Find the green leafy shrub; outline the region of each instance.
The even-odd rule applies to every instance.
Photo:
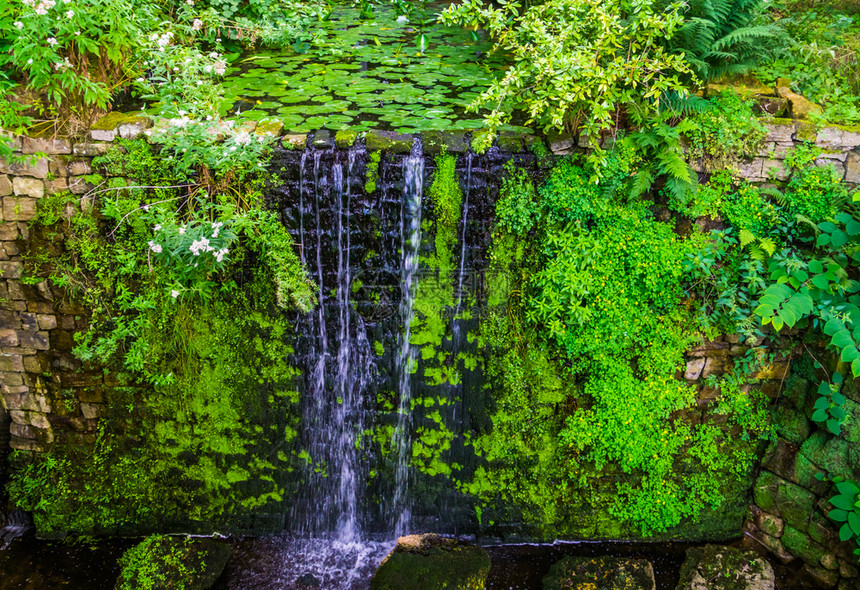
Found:
[[[500,197],[496,204],[497,224],[506,230],[515,234],[526,235],[538,220],[540,215],[539,206],[534,185],[528,173],[509,164],[506,175],[501,180]]]
[[[523,6],[516,3],[508,3],[498,8],[484,5],[481,0],[467,0],[443,11],[439,18],[444,22],[485,28],[497,42],[497,49],[511,53],[513,64],[504,77],[495,83],[472,104],[473,108],[491,104],[492,111],[485,117],[488,128],[494,132],[509,118],[513,109],[520,107],[544,129],[580,129],[590,137],[599,138],[602,131],[611,127],[620,111],[656,112],[658,108],[654,99],[667,91],[687,92],[677,76],[692,73],[682,56],[668,54],[661,45],[664,39],[672,36],[681,23],[680,4],[673,4],[664,10],[657,9],[649,3],[637,4],[622,0],[614,0],[595,3],[584,0],[556,0]],[[598,148],[594,157],[599,161],[603,154]],[[493,133],[486,135],[486,142],[492,141]]]
[[[818,391],[819,398],[814,402],[812,420],[825,426],[832,434],[839,436],[841,427],[847,416],[844,406],[846,398],[840,391],[843,378],[839,372],[835,372],[832,378],[833,384],[823,381],[819,384]]]
[[[543,212],[548,222],[554,224],[563,224],[573,221],[578,221],[585,223],[592,221],[596,214],[602,207],[602,201],[599,186],[591,180],[591,176],[580,166],[575,165],[572,160],[566,159],[553,168],[544,186],[539,190]]]
[[[860,556],[860,486],[855,482],[839,480],[836,484],[836,489],[840,493],[829,500],[834,507],[828,514],[830,518],[839,523],[843,523],[839,532],[840,541],[847,541],[853,538],[858,542],[858,547],[854,551],[855,555]]]

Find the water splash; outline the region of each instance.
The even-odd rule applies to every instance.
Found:
[[[411,153],[404,161],[404,186],[400,224],[402,260],[401,273],[402,284],[399,311],[403,329],[398,338],[396,366],[399,399],[397,425],[394,434],[394,446],[396,459],[393,507],[395,519],[394,530],[396,536],[402,536],[408,529],[411,518],[411,510],[407,496],[409,484],[409,466],[412,442],[411,432],[412,428],[412,376],[415,360],[410,341],[419,263],[419,254],[421,238],[421,211],[424,175],[424,158],[420,142],[416,138]]]

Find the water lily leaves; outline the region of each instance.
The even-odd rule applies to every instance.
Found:
[[[482,121],[464,110],[504,71],[504,56],[491,53],[492,46],[483,35],[457,27],[445,27],[431,21],[418,30],[418,23],[397,23],[394,10],[380,6],[369,19],[363,20],[356,7],[336,7],[326,22],[321,23],[315,40],[299,55],[290,49],[262,51],[236,56],[225,80],[229,105],[243,101],[238,117],[256,120],[267,115],[278,117],[289,132],[305,132],[323,128],[337,130],[346,125],[361,131],[377,127],[405,132],[416,132],[424,130],[473,129],[481,127]]]

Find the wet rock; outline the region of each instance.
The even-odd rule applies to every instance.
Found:
[[[773,590],[775,586],[775,576],[771,565],[763,558],[751,551],[716,545],[709,545],[687,549],[685,561],[681,568],[679,582],[675,590]]]
[[[599,588],[603,590],[654,590],[656,586],[652,564],[646,560],[603,556],[597,557],[584,557],[568,556],[555,563],[543,580],[543,590],[569,590],[581,588]]]
[[[385,131],[371,130],[366,137],[366,145],[368,150],[383,150],[395,153],[407,154],[411,152],[411,149],[414,139],[411,135]]]
[[[442,152],[458,154],[466,153],[468,146],[465,139],[465,134],[461,132],[423,131],[421,135],[423,149],[425,154],[434,155]]]
[[[315,133],[311,141],[312,147],[319,149],[328,149],[334,147],[334,138],[329,130],[323,129]]]
[[[467,545],[455,540],[431,534],[400,537],[393,551],[385,558],[371,581],[371,590],[400,590],[406,588],[413,590],[482,590],[491,565],[489,556],[483,548]]]
[[[168,590],[181,588],[185,590],[204,590],[212,587],[224,569],[231,554],[230,546],[225,542],[209,539],[195,539],[154,535],[127,551],[120,560],[122,569],[115,586],[115,590]]]
[[[312,574],[307,573],[297,578],[296,583],[302,587],[309,588],[319,588],[321,585],[321,581]]]

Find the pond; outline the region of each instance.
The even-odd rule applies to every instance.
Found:
[[[430,5],[423,26],[400,19],[391,8],[379,8],[373,18],[363,19],[358,8],[335,6],[328,20],[319,23],[312,41],[283,49],[231,55],[232,63],[224,82],[228,100],[223,113],[253,120],[274,119],[282,121],[287,132],[303,133],[323,129],[338,130],[345,127],[361,131],[375,129],[412,133],[427,130],[472,130],[483,126],[479,114],[466,112],[466,107],[504,73],[506,65],[503,55],[491,52],[492,44],[483,33],[437,24],[434,17],[446,4]]]

